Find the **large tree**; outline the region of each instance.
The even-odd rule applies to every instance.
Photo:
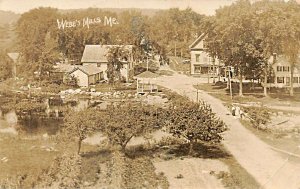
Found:
[[[158,115],[158,111],[154,107],[146,105],[138,104],[131,104],[125,103],[127,104],[121,104],[116,107],[113,106],[107,109],[105,116],[104,114],[103,129],[104,133],[107,137],[111,144],[120,146],[122,152],[125,152],[126,147],[130,140],[134,137],[143,136],[152,132],[160,126],[161,122],[160,120],[161,116]]]
[[[12,75],[13,62],[12,61],[4,51],[1,51],[0,54],[0,81],[3,80],[10,78]]]
[[[183,100],[175,105],[170,107],[168,111],[168,116],[166,116],[165,121],[167,125],[168,131],[173,135],[177,137],[181,137],[189,141],[190,147],[190,153],[192,153],[193,148],[194,144],[198,141],[207,142],[220,142],[222,139],[221,133],[226,130],[226,126],[223,121],[216,117],[215,113],[213,113],[210,106],[204,102],[197,103],[191,102],[187,100]]]
[[[290,64],[290,96],[294,96],[294,89],[293,85],[294,81],[294,71],[296,66],[299,62],[300,46],[300,6],[297,2],[293,1],[289,1],[286,5],[285,9],[284,10],[284,15],[285,21],[282,28],[284,30],[282,33],[282,48],[283,54],[287,57]]]
[[[110,46],[106,56],[108,61],[107,68],[107,75],[109,82],[109,83],[114,84],[116,80],[117,81],[122,81],[121,69],[123,68],[124,61],[129,61],[130,51],[131,50],[125,47],[127,46],[112,46],[111,48]]]
[[[75,138],[77,139],[78,145],[78,154],[80,153],[82,141],[88,137],[90,135],[101,128],[101,118],[100,111],[96,111],[93,109],[89,108],[84,110],[76,111],[71,111],[66,115],[64,119],[64,123],[62,133],[63,136],[70,139]]]

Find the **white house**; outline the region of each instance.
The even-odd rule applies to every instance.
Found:
[[[268,81],[268,86],[273,87],[283,88],[286,87],[290,87],[291,83],[292,81],[293,83],[293,87],[300,87],[300,55],[299,58],[298,63],[295,65],[293,77],[291,80],[291,68],[290,64],[288,60],[285,56],[281,55],[277,55],[275,54],[270,58],[269,63],[271,66],[272,64],[272,69],[274,74],[272,79],[270,80],[272,81]]]
[[[107,66],[108,62],[107,58],[107,54],[110,48],[115,47],[122,47],[126,49],[129,53],[128,57],[125,59],[121,60],[123,64],[123,66],[120,71],[125,80],[128,81],[131,75],[131,73],[133,69],[133,46],[131,45],[127,45],[123,46],[119,45],[86,45],[83,54],[81,61],[82,65],[85,66],[90,66],[100,70],[103,71],[103,76],[106,81],[107,79]]]
[[[220,62],[219,61],[216,57],[214,62],[213,63],[213,59],[206,50],[206,45],[205,40],[207,36],[205,35],[207,34],[203,34],[197,38],[189,47],[190,48],[191,60],[191,74],[194,75],[199,75],[216,74],[217,71],[220,66]]]
[[[93,84],[95,84],[101,80],[105,79],[104,78],[104,75],[102,70],[98,68],[94,69],[96,68],[89,66],[78,66],[73,69],[73,70],[69,72],[69,75],[74,76],[76,79],[77,77],[77,85],[81,87],[87,87]]]

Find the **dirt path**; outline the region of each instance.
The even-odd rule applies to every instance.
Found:
[[[261,184],[262,188],[279,189],[300,189],[300,161],[290,161],[288,156],[274,151],[271,148],[243,126],[239,121],[230,115],[230,113],[220,100],[209,95],[205,91],[200,91],[199,97],[203,100],[210,104],[214,112],[229,126],[229,130],[224,135],[224,145],[227,149],[248,172]],[[195,84],[208,81],[206,79],[202,79],[190,77],[180,74],[175,73],[171,76],[164,76],[157,79],[157,84],[170,89],[195,101],[197,97],[196,90],[193,86]]]

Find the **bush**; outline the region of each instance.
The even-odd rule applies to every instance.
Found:
[[[102,178],[106,181],[101,185],[110,188],[124,188],[122,189],[141,188],[154,189],[158,188],[165,189],[169,188],[169,184],[166,177],[162,173],[156,174],[155,172],[155,168],[153,164],[150,159],[151,158],[146,157],[134,158],[135,159],[128,158],[123,154],[117,151],[113,152],[111,160],[106,166],[106,172],[103,172],[106,178]]]
[[[264,125],[270,121],[270,110],[268,108],[264,107],[244,107],[243,109],[246,115],[249,119],[252,126],[262,130],[266,130],[266,127]]]
[[[82,161],[81,156],[77,155],[66,155],[66,154],[59,157],[57,157],[54,161],[54,162],[49,169],[44,172],[38,179],[39,183],[37,188],[79,188],[81,184],[80,178],[81,166]]]
[[[170,136],[163,136],[159,142],[158,141],[157,145],[162,146],[180,145],[187,143],[187,141],[181,138]]]

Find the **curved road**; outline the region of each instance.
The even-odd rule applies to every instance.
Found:
[[[243,126],[238,119],[234,118],[223,104],[222,101],[209,95],[205,91],[200,91],[199,96],[200,98],[210,104],[214,112],[228,125],[229,129],[224,135],[224,139],[223,143],[229,152],[233,155],[243,168],[245,168],[257,181],[261,186],[261,188],[272,189],[300,189],[300,161],[296,160],[290,160],[288,155],[282,154],[273,150],[271,148]],[[156,79],[157,84],[170,89],[182,95],[189,97],[191,100],[196,101],[197,96],[196,89],[192,86],[202,82],[207,82],[207,79],[203,78],[204,79],[190,77],[185,75],[175,73],[171,76],[162,76]]]

